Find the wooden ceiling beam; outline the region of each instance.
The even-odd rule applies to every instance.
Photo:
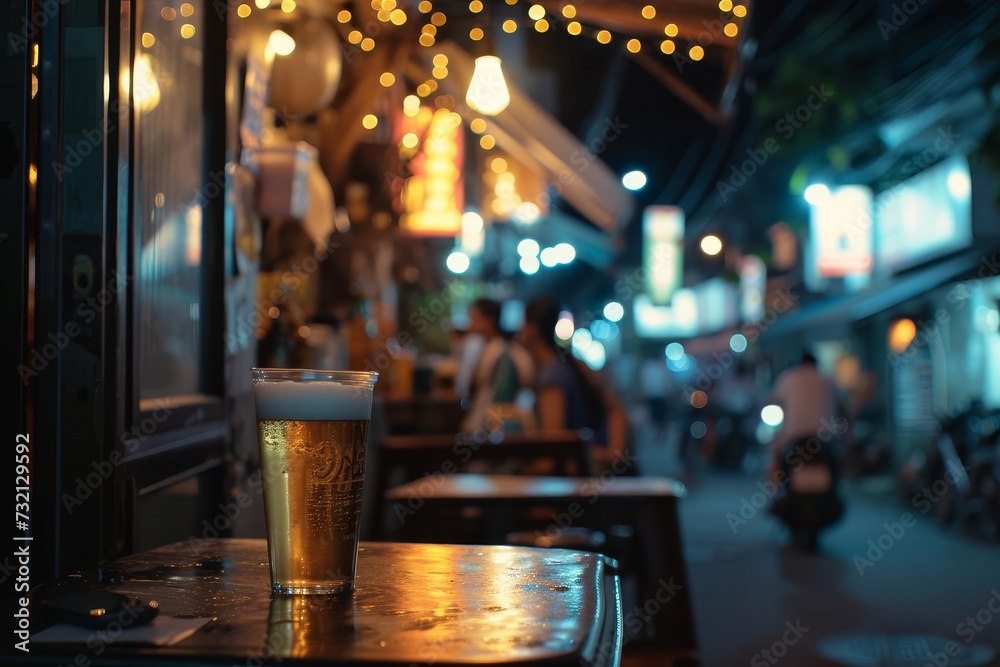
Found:
[[[352,154],[367,130],[362,126],[362,118],[373,111],[375,101],[385,92],[379,81],[380,73],[387,71],[400,71],[410,56],[413,44],[408,40],[389,41],[385,42],[371,52],[359,52],[353,87],[342,96],[338,96],[339,104],[326,109],[317,116],[317,124],[320,136],[320,154],[325,173],[333,184],[342,183],[346,177]]]
[[[647,54],[641,52],[632,55],[633,59],[665,86],[672,91],[682,100],[708,120],[717,123],[723,122],[726,118],[717,108],[707,101],[696,91],[680,78],[671,72]]]

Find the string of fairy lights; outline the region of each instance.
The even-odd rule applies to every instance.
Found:
[[[643,49],[643,41],[635,37],[614,33],[607,29],[586,27],[578,20],[576,5],[566,2],[556,13],[539,4],[529,4],[526,17],[536,32],[543,33],[553,30],[559,22],[563,22],[567,33],[574,36],[589,36],[600,44],[609,45],[618,39],[629,53],[636,54]],[[417,43],[426,48],[433,48],[438,38],[438,30],[448,23],[448,15],[429,0],[421,0],[416,6],[423,22]],[[418,101],[404,106],[404,114],[415,115],[419,98],[427,98],[438,90],[438,81],[448,76],[447,56],[439,53],[432,58],[431,78],[417,85],[415,90],[417,97],[410,95],[406,99]],[[740,20],[747,16],[747,7],[729,0],[720,0],[718,4],[724,23],[720,22],[722,35],[732,40],[740,33]],[[410,18],[398,5],[397,0],[372,0],[371,6],[378,22],[402,27]],[[376,47],[373,34],[366,35],[352,22],[356,19],[350,10],[344,9],[337,14],[337,22],[351,26],[346,41],[364,51],[371,51]],[[658,40],[659,51],[668,56],[677,52],[680,29],[677,24],[671,22],[664,25],[662,40]],[[489,150],[495,146],[495,139],[485,132],[487,125],[485,119],[475,118],[470,121],[470,129],[479,136],[482,149]],[[687,56],[692,61],[701,61],[705,55],[704,44],[693,41],[687,45]],[[482,25],[476,25],[469,29],[468,37],[476,43],[487,37]],[[641,18],[650,22],[657,17],[657,9],[651,5],[645,5],[638,11]],[[521,26],[517,20],[508,17],[500,26],[505,33],[514,34]],[[370,113],[361,118],[363,127],[370,130],[375,129],[379,120],[377,115]],[[473,15],[479,15],[486,9],[482,0],[470,0],[467,10]],[[392,71],[380,74],[380,84],[388,89],[395,84],[396,78]],[[454,101],[448,96],[435,100],[436,106],[451,108]],[[506,4],[513,6],[519,4],[519,0],[505,0]]]
[[[499,27],[504,33],[513,34],[523,27],[539,33],[554,31],[561,25],[569,35],[592,39],[602,45],[620,44],[628,53],[637,54],[655,42],[659,52],[676,57],[686,55],[688,60],[696,62],[704,59],[706,46],[718,37],[734,39],[740,34],[742,20],[747,16],[747,7],[732,0],[719,0],[720,20],[697,35],[698,39],[681,39],[679,25],[670,21],[663,26],[663,37],[643,40],[632,35],[586,25],[581,21],[575,4],[566,1],[556,10],[518,0],[504,0],[508,6],[528,5],[524,19],[506,18]],[[450,21],[445,8],[454,8],[455,3],[442,3],[439,8],[430,0],[422,0],[416,4],[418,16],[414,17],[401,7],[397,0],[371,0],[374,17],[357,16],[348,9],[341,9],[336,16],[337,22],[345,26],[347,43],[365,53],[376,49],[376,40],[383,28],[400,27],[415,19],[421,22],[418,42],[421,47],[433,48],[439,38],[439,30]],[[415,86],[415,93],[404,97],[403,113],[409,116],[416,116],[424,98],[429,98],[439,90],[438,82],[448,76],[448,57],[439,52],[432,57],[431,77]],[[469,28],[468,36],[474,43],[485,39],[486,7],[482,0],[469,0],[467,10],[472,16],[484,16],[483,23]],[[479,137],[479,146],[485,150],[492,150],[496,144],[495,138],[487,133],[488,125],[484,118],[474,117],[469,122],[469,129]],[[285,13],[292,13],[296,7],[295,0],[254,0],[255,8],[263,10],[278,7]],[[449,95],[437,95],[432,102],[438,109],[454,110],[455,100]],[[658,14],[657,8],[648,4],[635,10],[644,21],[654,21]],[[362,117],[361,124],[367,130],[374,130],[379,125],[379,116],[369,112]],[[397,83],[396,73],[386,71],[379,74],[379,84],[388,89]],[[241,18],[248,18],[254,10],[249,3],[237,5],[236,15]],[[416,137],[405,136],[399,149],[408,153],[413,151]]]
[[[588,37],[603,45],[619,42],[629,53],[636,54],[644,49],[643,40],[630,35],[584,25],[578,18],[577,6],[571,2],[565,2],[556,12],[538,4],[529,4],[525,17],[536,32],[545,33],[555,29],[561,22],[569,35]],[[396,0],[372,0],[371,6],[378,24],[369,20],[363,27],[359,25],[365,17],[355,17],[349,9],[340,10],[335,18],[338,22],[350,27],[346,37],[348,43],[365,52],[374,51],[381,24],[388,26],[402,26],[412,19]],[[448,18],[443,6],[437,9],[431,0],[422,0],[415,5],[422,23],[417,43],[426,48],[433,48],[438,38],[438,30],[447,24]],[[719,0],[721,35],[734,40],[741,30],[741,20],[747,16],[747,6],[728,0]],[[437,82],[448,75],[446,55],[436,54],[431,78],[416,86],[416,94],[423,99],[437,92]],[[681,46],[679,38],[680,30],[676,23],[669,22],[664,25],[662,38],[656,40],[660,53],[673,56]],[[709,29],[700,33],[697,40],[689,39],[684,46],[688,60],[698,62],[705,57],[705,46],[716,37]],[[257,9],[269,9],[278,4],[283,12],[290,13],[295,11],[295,0],[254,0]],[[647,21],[654,21],[659,13],[655,6],[649,4],[637,9],[639,17]],[[471,27],[467,36],[474,42],[482,41],[487,35],[482,24]],[[512,34],[521,28],[520,21],[507,17],[500,26],[505,33]],[[483,0],[471,0],[466,8],[473,16],[482,15],[486,8]],[[390,71],[380,74],[380,83],[387,88],[393,86],[397,78]],[[239,18],[248,18],[254,9],[245,3],[237,6],[236,13]],[[378,122],[375,114],[368,114],[361,120],[366,129],[374,129]],[[521,4],[520,0],[505,0],[507,5],[514,6]]]
[[[544,33],[554,29],[557,22],[563,21],[568,35],[587,36],[606,46],[619,38],[630,53],[640,53],[644,43],[638,38],[614,33],[609,30],[586,27],[577,18],[577,9],[573,3],[564,3],[557,14],[538,4],[531,4],[527,11],[527,17],[536,32]],[[417,4],[417,10],[427,20],[422,26],[418,41],[421,46],[432,47],[436,43],[438,29],[447,24],[448,18],[444,11],[436,10],[431,0],[423,0]],[[740,31],[740,20],[747,16],[747,6],[728,0],[720,0],[718,4],[724,23],[721,27],[722,36],[735,39]],[[397,6],[397,0],[373,0],[371,6],[379,22],[401,26],[408,21],[408,14]],[[679,27],[674,22],[664,25],[664,37],[658,41],[660,52],[670,55],[676,52]],[[361,30],[354,28],[348,33],[348,41],[366,51],[374,49],[374,38],[363,34]],[[694,61],[701,61],[705,55],[703,39],[688,41],[687,56]],[[514,34],[521,26],[516,19],[508,18],[502,22],[501,29],[508,34]],[[639,10],[639,16],[651,22],[657,15],[657,9],[651,5],[646,5]],[[475,42],[486,38],[484,27],[478,25],[469,29],[469,38]],[[470,0],[467,10],[474,15],[480,15],[486,8],[481,0]],[[338,13],[337,20],[343,24],[350,24],[354,18],[350,11],[345,9]],[[249,15],[249,5],[242,5],[237,12],[239,16]],[[518,5],[520,0],[505,0],[508,5]],[[258,0],[259,5],[268,0]],[[715,37],[709,32],[709,39]]]
[[[620,42],[629,53],[637,54],[644,48],[643,40],[626,34],[617,34],[605,28],[596,29],[579,22],[576,5],[567,1],[555,12],[539,4],[529,4],[525,17],[537,33],[545,33],[555,29],[561,22],[569,35],[588,37],[603,45]],[[399,27],[407,23],[411,17],[396,0],[372,0],[371,5],[377,23],[369,20],[360,26],[365,17],[355,17],[349,9],[340,10],[335,19],[349,28],[346,37],[348,43],[364,52],[376,49],[376,38],[381,31],[380,24]],[[436,9],[432,0],[422,0],[415,6],[422,22],[418,42],[422,47],[432,48],[438,39],[438,30],[447,24],[449,18],[443,9]],[[721,34],[733,40],[741,32],[740,20],[747,16],[747,6],[728,0],[719,0]],[[435,54],[430,78],[415,87],[417,98],[428,98],[438,91],[438,81],[448,76],[448,63],[445,54]],[[677,53],[680,30],[676,23],[665,23],[662,38],[658,39],[659,51],[669,56]],[[190,17],[195,13],[194,4],[184,1],[178,10],[168,6],[160,9],[161,18],[167,22]],[[259,10],[278,8],[285,13],[293,13],[297,6],[295,0],[254,0],[253,5]],[[494,138],[486,133],[487,125],[483,119],[475,118],[470,123],[470,129],[480,137],[480,146],[488,151],[496,144]],[[704,59],[706,42],[699,33],[699,40],[688,40],[686,55],[692,62]],[[522,27],[518,20],[507,17],[500,26],[505,33],[513,34]],[[470,0],[466,8],[473,16],[482,15],[486,8],[483,0]],[[657,18],[657,8],[648,4],[637,10],[642,19],[651,21]],[[474,25],[467,34],[474,43],[483,40],[487,35],[482,25]],[[180,35],[187,40],[195,36],[195,25],[181,20],[179,29]],[[241,3],[235,9],[237,18],[249,18],[255,8],[248,3]],[[393,72],[382,72],[378,82],[385,88],[391,88],[397,81]],[[376,114],[366,114],[362,119],[363,128],[371,130],[379,125]],[[140,37],[143,48],[149,49],[155,45],[155,35],[145,31]],[[434,99],[437,107],[453,107],[454,100],[447,96]],[[516,6],[521,0],[505,0],[507,5]],[[717,36],[708,32],[708,42]]]
[[[642,40],[624,35],[616,35],[610,30],[585,27],[577,18],[577,9],[573,3],[564,3],[557,14],[538,4],[531,4],[526,14],[536,32],[543,33],[555,28],[557,21],[564,20],[566,32],[573,36],[587,35],[602,44],[611,44],[617,37],[624,40],[625,49],[634,54],[642,50]],[[423,0],[417,4],[418,13],[427,17],[418,40],[421,46],[431,47],[435,44],[438,29],[447,23],[447,15],[442,10],[435,10],[431,0]],[[747,6],[728,0],[720,0],[718,4],[724,23],[721,29],[724,37],[735,38],[740,32],[740,20],[747,16]],[[396,0],[373,0],[371,5],[379,22],[402,26],[409,20],[406,12],[399,8]],[[658,41],[660,51],[669,55],[676,51],[679,28],[675,23],[667,23],[664,28],[664,38]],[[687,50],[691,60],[698,61],[704,57],[704,45],[691,40]],[[657,15],[657,9],[651,5],[646,5],[639,10],[639,14],[644,20],[653,21]],[[501,25],[501,29],[508,34],[514,34],[520,26],[516,19],[508,18]],[[467,10],[474,15],[480,15],[485,9],[482,0],[471,0]],[[485,38],[485,31],[481,25],[470,28],[469,39],[479,41]],[[360,44],[366,39],[360,30],[353,29],[347,39],[353,44]],[[353,20],[352,13],[346,9],[339,12],[337,19],[340,23],[347,24]],[[519,4],[519,0],[504,0],[511,6]],[[373,39],[370,48],[361,47],[366,51],[374,48]]]

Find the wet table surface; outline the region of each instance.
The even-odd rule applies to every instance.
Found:
[[[457,474],[429,476],[389,490],[385,496],[396,518],[391,535],[396,539],[439,541],[457,533],[455,522],[472,506],[487,509],[486,519],[476,519],[470,532],[463,535],[465,542],[499,541],[492,531],[509,516],[517,517],[517,508],[545,507],[543,526],[535,525],[536,535],[560,535],[567,526],[583,527],[607,532],[624,523],[632,526],[636,534],[635,545],[641,564],[637,583],[639,600],[656,600],[661,596],[664,582],[679,586],[675,599],[643,627],[644,639],[663,647],[694,654],[697,648],[690,588],[682,545],[677,505],[688,494],[684,484],[669,478],[604,475],[596,477],[539,477],[516,475]],[[510,531],[521,530],[511,525]]]
[[[212,664],[329,664],[444,665],[499,664],[604,665],[617,663],[621,639],[620,595],[611,564],[602,556],[573,551],[494,546],[479,547],[425,544],[362,543],[354,595],[344,598],[270,595],[267,551],[265,540],[218,539],[181,542],[118,560],[86,578],[102,582],[111,590],[158,602],[161,616],[214,618],[191,637],[171,647],[154,648],[111,644],[103,657],[110,664]],[[31,659],[76,656],[83,647],[34,645]]]

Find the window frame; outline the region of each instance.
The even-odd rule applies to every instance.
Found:
[[[122,443],[127,467],[138,495],[152,493],[165,485],[166,481],[181,479],[185,473],[192,475],[222,463],[228,443],[224,373],[225,368],[224,329],[225,325],[224,280],[225,191],[214,197],[206,198],[202,210],[201,269],[199,301],[199,371],[197,392],[142,400],[138,357],[141,326],[135,281],[129,282],[125,336],[126,382],[125,428]],[[205,11],[202,34],[202,74],[201,78],[203,123],[200,169],[202,190],[211,182],[210,174],[226,172],[225,132],[226,26],[227,12],[215,12],[212,4],[201,4],[197,11]],[[141,249],[140,226],[137,220],[137,201],[141,186],[139,170],[131,168],[124,178],[128,192],[123,238],[127,239],[129,252],[128,275],[136,275]],[[145,1],[123,2],[131,11],[123,21],[122,58],[132,68],[137,53]],[[130,96],[128,105],[123,105],[129,115],[130,138],[126,159],[130,166],[139,164],[140,136],[143,128],[141,116],[135,112]]]

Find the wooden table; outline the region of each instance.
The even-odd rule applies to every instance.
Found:
[[[589,474],[591,437],[588,430],[551,430],[509,434],[498,432],[480,439],[467,434],[392,436],[381,438],[376,443],[374,464],[375,472],[376,498],[383,499],[390,488],[419,479],[427,475],[451,475],[458,472],[468,472],[468,466],[477,462],[501,462],[507,460],[520,460],[526,464],[548,458],[556,464],[553,474],[568,475]],[[375,535],[381,536],[385,516],[376,518]]]
[[[400,466],[421,468],[421,475],[439,471],[450,474],[471,461],[498,461],[508,459],[538,460],[544,458],[555,459],[558,470],[567,472],[573,470],[578,474],[586,474],[589,470],[591,436],[588,430],[552,430],[507,434],[497,432],[479,439],[463,434],[392,436],[382,438],[377,444],[380,456],[387,469]]]
[[[97,586],[158,602],[161,615],[215,618],[208,625],[175,646],[159,648],[110,644],[100,657],[80,646],[31,645],[31,655],[12,651],[9,641],[0,651],[0,663],[19,664],[71,664],[81,652],[94,665],[237,665],[284,664],[440,666],[525,664],[530,665],[617,667],[620,660],[622,619],[619,584],[613,560],[580,552],[517,548],[415,544],[361,543],[355,594],[344,599],[300,596],[270,597],[266,545],[263,540],[220,539],[178,543],[116,561],[86,577]]]
[[[606,476],[593,478],[542,477],[460,474],[420,479],[391,490],[386,495],[387,502],[397,519],[393,539],[444,541],[448,540],[478,543],[501,543],[508,531],[525,529],[525,513],[516,510],[546,508],[531,527],[540,535],[557,535],[569,526],[605,530],[620,523],[633,526],[639,547],[638,588],[640,610],[625,609],[627,626],[633,621],[640,626],[640,638],[680,654],[695,655],[697,646],[686,566],[682,550],[677,502],[687,495],[684,485],[669,478]],[[462,517],[474,507],[484,512],[474,520],[463,522]]]
[[[457,431],[466,413],[459,399],[451,396],[418,395],[407,399],[379,398],[381,412],[390,433],[399,435],[430,434]]]

